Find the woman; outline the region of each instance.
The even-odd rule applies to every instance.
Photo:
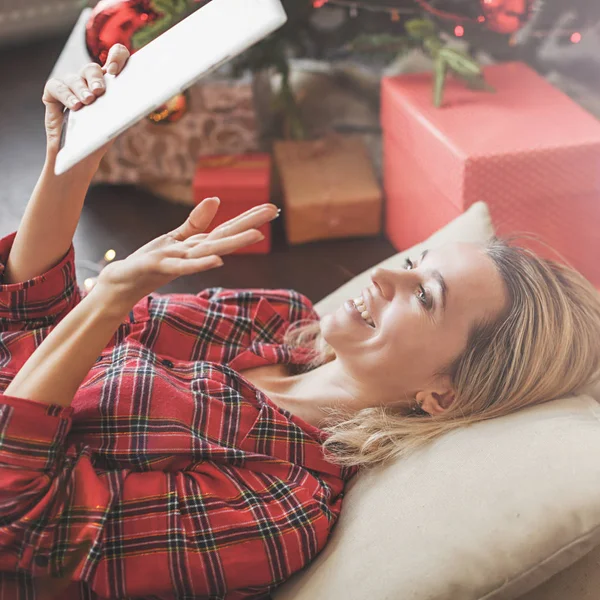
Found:
[[[321,551],[340,512],[344,486],[360,465],[380,464],[460,425],[497,416],[574,391],[596,379],[600,371],[600,303],[596,291],[576,273],[499,242],[482,247],[462,243],[427,253],[397,272],[377,268],[363,293],[320,321],[307,298],[293,291],[207,289],[197,295],[147,295],[178,276],[219,267],[222,255],[259,239],[257,227],[277,216],[272,204],[255,209],[203,235],[218,207],[217,199],[204,200],[181,226],[104,269],[91,293],[81,300],[75,284],[71,241],[87,187],[106,147],[59,178],[53,175],[64,104],[76,110],[104,92],[104,73],[118,74],[128,58],[125,48],[113,47],[104,67],[88,65],[80,75],[46,84],[48,159],[17,234],[0,241],[0,262],[5,266],[0,293],[2,397],[0,401],[0,598],[262,598]]]

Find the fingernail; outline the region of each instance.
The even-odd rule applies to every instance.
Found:
[[[274,219],[278,218],[281,214],[281,209],[280,207],[277,211],[276,215],[275,215]]]
[[[82,96],[86,99],[90,99],[93,98],[93,94],[87,90],[85,90],[82,92]]]
[[[103,89],[104,85],[103,83],[99,81],[96,81],[92,83],[91,88],[94,90],[98,90]]]
[[[79,104],[79,100],[74,96],[72,96],[67,99],[67,102],[70,107],[74,107]]]
[[[112,62],[109,66],[108,65],[107,72],[112,75],[116,75],[118,70],[118,66],[116,62]]]

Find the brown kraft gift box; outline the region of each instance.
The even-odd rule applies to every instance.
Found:
[[[382,206],[382,193],[374,174],[372,166],[363,143],[358,137],[333,136],[315,141],[277,141],[274,147],[274,156],[283,196],[286,236],[290,245],[325,239],[378,235],[381,230]]]

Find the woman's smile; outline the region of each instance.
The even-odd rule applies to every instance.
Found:
[[[374,320],[373,320],[369,302],[365,300],[365,296],[369,296],[363,292],[363,294],[352,300],[348,300],[344,305],[345,308],[349,313],[353,319],[359,320],[364,324],[373,329],[376,327]]]
[[[366,320],[364,319],[355,302],[355,300],[347,300],[344,304],[344,308],[351,318],[358,324],[366,327],[370,327]]]
[[[375,299],[371,287],[367,287],[362,290],[361,296],[357,298],[359,306],[356,307],[362,310],[363,316],[372,327],[376,329],[378,316],[375,305]],[[368,315],[364,315],[365,309]]]

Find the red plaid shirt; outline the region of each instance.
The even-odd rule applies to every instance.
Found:
[[[199,294],[153,295],[138,303],[94,364],[69,408],[0,395],[0,597],[12,600],[126,598],[267,598],[271,590],[305,565],[323,548],[340,512],[344,485],[354,472],[327,463],[322,450],[323,432],[277,406],[237,372],[241,369],[277,363],[306,364],[310,353],[282,345],[282,337],[290,322],[318,318],[306,296],[287,290],[227,290],[213,287]],[[26,282],[0,286],[0,390],[4,390],[37,346],[81,298],[75,279],[73,248],[65,258],[47,273]],[[14,235],[0,241],[0,262],[5,265]]]

